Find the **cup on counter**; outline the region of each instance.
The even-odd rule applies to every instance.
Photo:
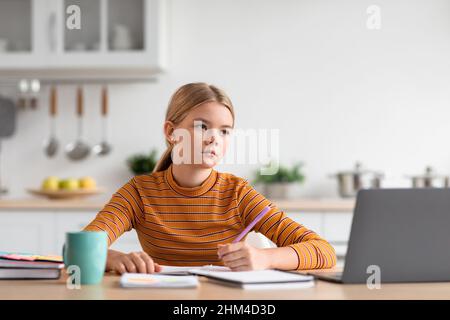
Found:
[[[79,232],[70,232],[66,233],[65,244],[63,248],[63,256],[65,267],[75,266],[79,268],[80,284],[97,284],[101,282],[105,271],[108,247],[108,241],[106,232],[102,231],[83,231]]]

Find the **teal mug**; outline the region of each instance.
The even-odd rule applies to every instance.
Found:
[[[66,238],[63,250],[63,257],[66,268],[70,266],[78,266],[80,273],[80,284],[97,284],[101,282],[105,271],[108,247],[108,241],[106,232],[102,231],[83,231],[79,232],[70,232],[66,233]]]

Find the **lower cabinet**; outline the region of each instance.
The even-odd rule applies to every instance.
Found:
[[[28,252],[42,254],[61,254],[66,232],[82,230],[86,225],[94,219],[97,212],[90,210],[79,211],[71,210],[54,210],[50,211],[40,210],[9,210],[1,209],[0,214],[0,251]],[[294,220],[317,233],[332,244],[336,251],[338,258],[342,262],[345,258],[352,220],[352,212],[286,212],[286,214]],[[142,251],[136,232],[133,230],[124,234],[112,244],[111,249],[125,252]],[[266,243],[262,239],[250,234],[247,240],[258,247],[271,247],[273,243]]]
[[[51,211],[29,210],[25,211],[9,210],[0,210],[0,251],[27,252],[41,254],[57,254],[61,256],[66,232],[80,231],[90,222],[95,218],[96,212],[88,211],[73,211],[63,210]],[[135,230],[123,234],[117,241],[112,244],[111,249],[125,252],[140,251],[141,249]]]
[[[9,210],[6,212],[0,211],[0,251],[10,251],[36,253],[56,253],[55,248],[56,239],[54,214],[50,212],[41,212],[19,211]]]
[[[307,212],[303,213],[293,212],[286,212],[287,215],[297,222],[314,231],[329,242],[334,248],[340,264],[342,264],[347,250],[347,246],[350,234],[351,225],[353,216],[353,212]]]

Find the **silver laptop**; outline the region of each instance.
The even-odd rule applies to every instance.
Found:
[[[428,189],[388,189],[362,190],[358,192],[344,268],[341,273],[329,272],[307,272],[320,279],[344,283],[366,283],[369,277],[376,276],[382,283],[393,282],[441,282],[450,281],[450,189],[440,188]]]

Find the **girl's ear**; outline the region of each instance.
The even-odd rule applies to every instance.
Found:
[[[174,139],[173,134],[175,127],[173,123],[174,122],[169,121],[165,121],[164,126],[164,133],[166,137],[166,140],[170,141]]]

